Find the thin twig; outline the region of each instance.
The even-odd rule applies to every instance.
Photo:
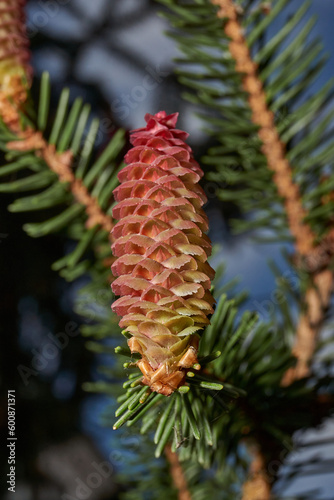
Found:
[[[243,86],[248,94],[248,100],[252,113],[252,120],[259,128],[258,134],[262,142],[262,152],[267,159],[269,169],[274,172],[273,179],[279,194],[283,199],[290,232],[295,237],[295,246],[297,255],[306,262],[316,262],[325,247],[331,259],[334,254],[334,236],[330,234],[317,243],[317,238],[308,224],[304,220],[307,213],[303,206],[298,186],[293,180],[292,169],[286,157],[285,145],[281,141],[275,125],[274,115],[267,105],[266,97],[262,83],[257,74],[257,66],[252,59],[241,25],[238,19],[238,10],[232,0],[212,0],[212,3],[219,6],[218,17],[226,20],[224,27],[225,33],[231,40],[229,47],[230,51],[236,62],[236,70],[243,74]],[[333,273],[328,268],[330,259],[326,258],[325,267],[320,263],[311,276],[312,283],[305,296],[305,312],[300,317],[293,352],[297,359],[297,366],[289,370],[283,381],[284,385],[309,374],[309,364],[313,355],[317,338],[325,317],[325,312],[329,305],[333,283]]]
[[[257,446],[251,449],[252,457],[252,462],[250,467],[249,476],[248,480],[244,483],[243,488],[243,500],[260,500],[269,499],[271,490],[269,478],[267,474],[267,465],[262,454],[259,450]]]
[[[99,225],[110,234],[109,239],[111,240],[110,232],[113,227],[113,219],[103,212],[96,198],[91,195],[80,179],[76,178],[71,168],[73,160],[73,153],[69,150],[63,153],[58,153],[54,145],[50,145],[43,137],[41,132],[30,130],[20,133],[21,139],[16,141],[9,142],[7,146],[9,150],[24,151],[35,150],[36,155],[42,157],[50,169],[58,175],[60,182],[64,183],[68,183],[70,189],[74,197],[78,202],[86,207],[86,212],[88,217],[86,223],[86,227],[89,228]]]
[[[333,286],[333,271],[326,269],[314,274],[312,281],[312,286],[306,291],[305,300],[305,307],[306,311],[300,316],[296,334],[295,342],[292,351],[297,360],[296,366],[289,369],[283,378],[282,385],[286,386],[290,384],[295,380],[308,376],[310,372],[310,364],[316,348],[318,337],[324,322],[326,310],[328,309],[330,303]]]
[[[172,477],[174,485],[178,493],[178,500],[191,500],[191,495],[189,491],[187,482],[183,470],[176,453],[172,452],[170,444],[165,447],[165,454],[168,461],[170,465],[170,473]]]
[[[316,237],[309,226],[304,221],[306,213],[302,205],[299,189],[293,180],[291,167],[286,158],[285,147],[281,141],[275,125],[273,112],[268,108],[265,94],[262,83],[257,74],[257,65],[252,59],[242,28],[239,22],[237,9],[232,0],[212,0],[212,3],[219,6],[218,17],[228,19],[224,26],[225,33],[231,40],[229,47],[231,53],[236,62],[236,70],[244,75],[242,81],[244,89],[249,95],[248,100],[252,113],[252,121],[259,126],[258,134],[262,142],[262,151],[267,159],[269,169],[274,172],[274,179],[279,195],[283,198],[290,230],[295,239],[296,250],[301,255],[309,255],[313,250]]]

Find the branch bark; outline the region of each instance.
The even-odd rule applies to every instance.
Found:
[[[313,286],[307,290],[305,298],[305,313],[300,316],[293,348],[293,353],[297,360],[296,366],[288,370],[282,380],[282,385],[286,386],[298,379],[308,376],[310,371],[310,363],[316,348],[317,339],[324,321],[326,311],[330,303],[334,279],[332,270],[326,269],[315,274],[313,278]]]
[[[28,129],[27,131],[18,133],[18,140],[10,142],[6,145],[10,150],[23,151],[35,150],[35,154],[42,157],[51,170],[58,175],[60,182],[69,184],[69,188],[77,202],[85,206],[87,216],[86,227],[91,228],[98,224],[109,233],[109,238],[111,242],[112,240],[110,233],[113,227],[113,219],[103,212],[97,201],[89,192],[80,179],[76,178],[71,168],[73,160],[73,153],[69,150],[63,153],[58,153],[54,145],[50,145],[43,137],[41,132]]]
[[[243,500],[265,500],[270,498],[270,492],[271,490],[269,478],[267,474],[267,465],[265,460],[257,445],[256,445],[251,449],[252,457],[252,462],[250,467],[249,476],[248,480],[244,483],[243,488]]]
[[[165,454],[168,461],[170,465],[170,471],[173,481],[175,487],[178,493],[178,500],[191,500],[191,495],[189,491],[186,479],[183,470],[176,453],[172,452],[170,444],[165,447]]]

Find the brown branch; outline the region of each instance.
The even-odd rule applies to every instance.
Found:
[[[304,222],[307,214],[303,206],[298,185],[294,182],[291,166],[286,158],[285,146],[282,142],[275,125],[274,115],[267,105],[266,97],[262,83],[257,73],[257,66],[252,59],[241,25],[238,19],[238,8],[232,0],[211,0],[213,4],[218,6],[217,16],[225,20],[224,29],[226,34],[230,39],[229,49],[236,63],[236,70],[242,74],[242,84],[244,89],[248,94],[248,100],[252,113],[252,121],[259,127],[258,134],[262,142],[261,150],[266,158],[279,194],[283,200],[290,231],[295,240],[295,246],[297,254],[306,261],[314,262],[322,252],[324,243],[328,247],[325,254],[329,255],[329,260],[323,265],[318,265],[316,271],[312,275],[312,286],[307,290],[305,298],[305,312],[300,316],[293,352],[297,359],[296,367],[289,370],[282,381],[284,386],[296,379],[305,376],[309,373],[309,365],[315,350],[317,338],[325,316],[325,312],[329,305],[333,284],[333,273],[328,269],[328,265],[334,254],[334,237],[328,236],[320,244],[316,244],[317,238],[308,224]],[[267,482],[265,472],[265,461],[258,447],[254,452],[254,458],[252,466],[255,471],[244,486],[243,495],[244,500],[268,500],[270,496],[270,486]]]
[[[313,278],[313,286],[306,291],[305,300],[305,304],[306,312],[300,316],[297,328],[296,337],[292,352],[297,359],[296,366],[289,369],[283,378],[282,385],[287,386],[297,379],[308,376],[310,371],[309,365],[315,351],[318,337],[325,318],[325,313],[329,306],[333,287],[334,276],[332,270],[326,269],[315,274]]]
[[[173,481],[175,487],[178,492],[178,500],[191,500],[191,495],[188,489],[187,482],[183,470],[176,453],[172,452],[170,444],[165,447],[165,454],[168,461],[170,465],[170,473],[172,477]]]
[[[243,488],[243,500],[266,500],[270,498],[271,485],[269,478],[267,474],[267,466],[266,462],[263,457],[262,452],[261,454],[256,446],[251,449],[252,457],[252,462],[250,467],[249,476],[248,480],[244,483]]]
[[[29,42],[26,32],[24,9],[27,0],[0,0],[0,115],[7,127],[18,136],[18,140],[7,143],[9,149],[21,151],[35,150],[37,156],[42,157],[51,170],[58,175],[60,182],[69,184],[70,189],[75,199],[81,204],[85,206],[88,217],[85,227],[90,228],[98,224],[110,234],[113,224],[112,218],[103,213],[96,199],[92,197],[80,179],[76,178],[71,168],[73,157],[71,150],[61,154],[56,152],[55,146],[48,144],[41,133],[30,128],[22,132],[19,114],[23,111],[31,81],[32,70],[29,64],[30,55],[29,48]]]
[[[311,285],[307,290],[305,296],[305,312],[300,316],[296,334],[295,342],[292,351],[297,360],[296,366],[289,369],[283,378],[282,383],[283,387],[289,385],[296,380],[308,376],[310,372],[310,364],[316,348],[317,340],[325,318],[325,314],[330,304],[333,289],[334,275],[329,268],[334,255],[334,230],[331,230],[315,248],[312,253],[300,261],[300,266],[311,273]]]
[[[36,155],[42,157],[51,170],[58,175],[60,182],[64,183],[68,183],[70,189],[75,199],[81,204],[85,206],[87,215],[86,227],[91,228],[98,224],[109,233],[109,239],[111,240],[110,232],[113,227],[113,222],[112,218],[103,212],[96,199],[91,196],[89,192],[80,179],[76,178],[71,168],[73,160],[73,153],[69,150],[63,153],[58,153],[54,145],[50,145],[43,137],[41,132],[30,129],[19,134],[20,140],[9,142],[7,146],[9,150],[24,151],[35,150]]]
[[[258,134],[262,142],[262,152],[267,159],[269,169],[274,172],[274,179],[279,195],[283,198],[290,230],[295,239],[297,252],[301,255],[309,255],[313,250],[315,237],[308,224],[304,224],[305,211],[302,204],[298,187],[293,180],[291,167],[286,158],[284,145],[281,141],[275,125],[274,114],[268,108],[262,83],[257,74],[257,66],[253,61],[244,36],[242,27],[239,22],[237,9],[232,0],[212,0],[212,3],[219,6],[218,17],[228,19],[224,25],[225,33],[231,40],[229,47],[231,53],[236,62],[236,70],[243,74],[243,88],[249,95],[248,100],[252,113],[252,121],[259,126]]]

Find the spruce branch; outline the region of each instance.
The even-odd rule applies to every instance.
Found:
[[[28,117],[27,104],[32,77],[32,70],[29,63],[30,53],[28,49],[29,41],[26,32],[24,8],[26,4],[25,0],[0,1],[0,116],[3,122],[2,134],[6,152],[21,152],[24,161],[24,155],[33,152],[36,158],[36,165],[42,159],[52,172],[56,173],[61,183],[68,185],[76,201],[85,207],[88,218],[86,222],[86,228],[90,229],[98,225],[109,234],[113,226],[112,218],[103,212],[97,198],[90,193],[88,187],[95,188],[97,170],[99,174],[109,156],[105,153],[106,158],[98,162],[95,170],[88,175],[87,186],[83,182],[82,177],[94,145],[95,134],[97,130],[97,122],[93,120],[93,126],[86,140],[79,165],[80,176],[76,176],[72,170],[74,154],[80,149],[80,143],[89,112],[86,107],[80,116],[81,100],[77,99],[62,134],[61,129],[65,119],[69,94],[67,90],[63,92],[56,117],[49,140],[45,139],[42,134],[46,126],[48,118],[50,91],[48,75],[43,74],[38,117],[38,131]],[[44,179],[38,175],[5,187],[4,191],[30,189],[46,186],[48,179],[44,174]],[[8,173],[20,170],[20,161],[8,167]],[[65,150],[74,132],[71,149]],[[61,197],[61,189],[57,189],[57,202]],[[108,190],[108,196],[103,196],[104,204],[111,194]],[[48,205],[44,197],[42,206]],[[100,193],[103,186],[97,186]],[[11,140],[5,139],[11,135]],[[6,169],[0,173],[5,174]],[[74,208],[72,212],[77,213]]]
[[[319,242],[316,235],[305,220],[307,213],[303,205],[298,185],[293,181],[293,171],[286,155],[285,146],[276,127],[273,113],[268,107],[266,94],[262,83],[257,73],[257,65],[253,60],[239,20],[239,10],[236,4],[231,0],[211,0],[213,4],[218,6],[217,16],[225,20],[224,27],[225,33],[230,40],[229,49],[236,63],[235,68],[242,76],[242,86],[248,96],[248,102],[252,112],[252,121],[258,128],[258,135],[262,143],[261,150],[267,160],[268,168],[273,171],[273,181],[276,185],[278,193],[283,200],[289,228],[294,239],[297,254],[306,261],[313,260],[323,251],[323,247],[327,245],[331,258],[334,254],[330,233]],[[329,305],[333,286],[333,274],[326,264],[325,269],[321,268],[311,275],[311,287],[306,291],[305,300],[305,312],[301,315],[298,323],[295,343],[293,352],[297,359],[296,366],[288,370],[282,382],[285,385],[290,383],[309,374],[309,365],[314,353],[317,339],[325,317],[325,312]],[[257,499],[265,500],[270,498],[270,489],[266,472],[266,461],[259,448],[255,447],[251,469],[251,477],[245,484],[243,488],[243,498],[248,500]]]
[[[116,131],[102,153],[89,165],[96,143],[96,138],[99,131],[99,119],[92,119],[86,135],[85,129],[90,116],[90,105],[83,105],[81,98],[76,98],[68,112],[68,106],[70,95],[68,89],[64,89],[60,97],[55,119],[51,126],[50,137],[44,137],[44,132],[49,122],[50,95],[51,91],[48,72],[42,75],[37,121],[37,126],[27,118],[25,109],[19,111],[20,119],[20,129],[11,130],[5,120],[1,129],[1,147],[9,164],[0,168],[0,177],[23,171],[26,175],[14,181],[8,181],[0,184],[0,192],[18,192],[45,189],[30,196],[16,199],[9,209],[14,212],[41,210],[60,206],[61,209],[57,215],[41,223],[27,224],[23,227],[31,236],[36,237],[66,228],[69,236],[77,242],[74,250],[55,263],[53,267],[66,279],[71,281],[89,270],[93,270],[92,261],[81,259],[91,247],[98,262],[100,286],[109,281],[105,267],[111,264],[107,247],[112,240],[110,233],[113,226],[113,221],[108,209],[112,199],[112,192],[117,183],[118,155],[125,143],[123,130]],[[17,111],[14,103],[10,101],[13,110]]]
[[[242,27],[238,20],[238,8],[232,0],[212,0],[213,4],[219,6],[217,16],[222,19],[227,19],[224,25],[225,33],[230,40],[229,49],[236,64],[236,71],[242,74],[242,85],[248,96],[248,102],[252,112],[252,121],[258,128],[258,134],[262,144],[261,150],[267,160],[268,168],[274,172],[273,178],[279,194],[284,201],[290,231],[294,238],[297,252],[303,256],[308,256],[313,253],[316,236],[305,221],[306,211],[303,207],[298,186],[293,180],[292,169],[286,157],[285,148],[276,127],[273,112],[268,108],[266,95],[261,81],[257,73],[257,65],[252,59]]]
[[[237,5],[231,0],[212,0],[213,4],[218,6],[217,16],[225,21],[224,26],[225,33],[230,40],[229,49],[236,63],[236,69],[242,76],[242,85],[248,96],[248,102],[252,112],[252,122],[258,126],[258,134],[262,144],[261,150],[267,160],[268,168],[274,172],[273,180],[281,197],[284,201],[284,205],[290,232],[294,238],[296,251],[300,259],[306,263],[317,262],[316,272],[311,275],[312,283],[305,296],[305,313],[301,315],[297,328],[296,338],[293,352],[297,359],[297,364],[295,368],[290,368],[283,380],[284,384],[305,376],[309,373],[309,365],[315,349],[317,338],[325,317],[325,312],[329,306],[333,283],[333,273],[327,268],[331,260],[327,258],[324,269],[320,258],[324,253],[332,258],[334,254],[333,233],[326,234],[320,241],[305,219],[308,214],[303,205],[298,185],[293,178],[293,170],[287,158],[285,146],[281,139],[275,123],[274,115],[267,105],[267,97],[262,82],[257,73],[257,66],[252,57],[239,20],[239,13]]]
[[[333,288],[334,277],[333,273],[330,269],[326,269],[317,273],[312,276],[312,283],[306,292],[305,297],[305,311],[300,317],[297,327],[296,336],[292,352],[297,359],[296,366],[289,368],[282,381],[282,385],[287,385],[300,378],[307,377],[310,373],[310,363],[313,357],[317,344],[317,340],[325,319],[325,314],[330,304]]]
[[[84,206],[87,214],[87,218],[86,225],[87,229],[93,228],[94,226],[98,225],[108,233],[110,241],[113,241],[110,233],[114,225],[112,217],[103,212],[96,198],[91,195],[87,188],[83,183],[81,179],[76,178],[71,167],[73,160],[73,153],[70,149],[62,153],[57,152],[54,144],[50,144],[43,137],[41,132],[30,129],[27,131],[18,133],[18,140],[7,143],[7,148],[12,151],[18,151],[23,152],[34,151],[37,157],[41,157],[52,172],[56,173],[61,183],[66,183],[74,198],[78,203]]]

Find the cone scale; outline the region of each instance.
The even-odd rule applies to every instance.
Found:
[[[196,363],[199,334],[209,323],[208,315],[213,313],[214,300],[210,292],[214,272],[207,260],[212,248],[211,242],[205,233],[208,229],[208,220],[202,208],[207,199],[204,192],[198,183],[204,173],[193,157],[191,149],[185,142],[189,134],[175,128],[178,114],[166,115],[165,111],[153,115],[145,115],[146,127],[133,131],[131,135],[132,148],[125,157],[126,165],[118,175],[120,185],[113,191],[117,203],[113,211],[114,218],[119,220],[112,230],[113,240],[112,251],[116,259],[111,269],[116,278],[112,285],[113,292],[120,297],[111,307],[121,318],[119,325],[133,336],[128,342],[131,352],[140,353],[141,357],[137,364],[143,374],[142,382],[154,391],[168,396],[184,383],[187,370]]]

